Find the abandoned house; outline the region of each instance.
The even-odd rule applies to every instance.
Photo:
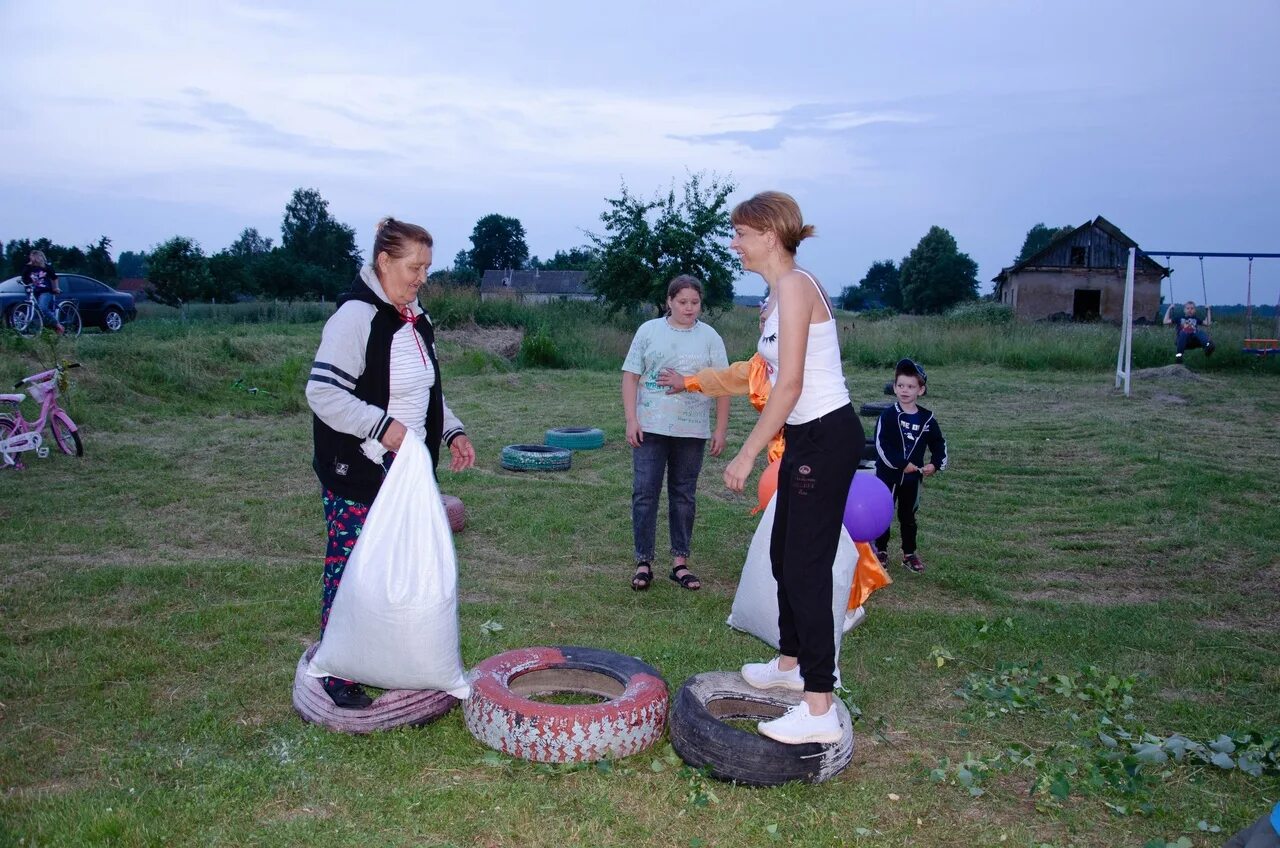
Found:
[[[480,291],[482,300],[508,298],[533,303],[563,300],[593,301],[598,297],[586,284],[586,272],[569,270],[509,270],[486,270],[481,280]]]
[[[1060,235],[1036,254],[1001,271],[994,279],[996,301],[1010,306],[1018,320],[1059,320],[1120,322],[1122,315],[1129,248],[1138,244],[1104,218],[1099,216],[1073,230]],[[1140,251],[1136,257],[1133,309],[1133,316],[1138,322],[1154,320],[1159,310],[1161,281],[1170,272]]]

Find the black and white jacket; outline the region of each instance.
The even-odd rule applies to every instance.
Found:
[[[367,440],[380,440],[393,420],[387,411],[390,402],[392,339],[407,323],[387,299],[371,268],[366,267],[347,293],[338,298],[338,309],[326,324],[306,388],[307,401],[313,412],[314,468],[322,484],[337,495],[367,504],[373,501],[386,474],[383,466],[366,455],[360,446]],[[447,445],[464,432],[463,426],[444,401],[431,321],[415,301],[409,307],[416,316],[413,325],[433,372],[424,421],[401,421],[406,427],[423,433],[434,464],[438,461],[441,440]]]
[[[924,457],[927,447],[938,473],[946,470],[948,465],[947,445],[939,424],[929,410],[919,405],[913,414],[905,413],[897,402],[891,408],[884,410],[877,422],[875,434],[877,476],[888,485],[898,485],[910,477],[922,479],[920,470],[909,476],[903,471],[908,463],[921,468],[925,465]]]

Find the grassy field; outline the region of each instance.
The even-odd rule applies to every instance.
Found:
[[[84,431],[85,457],[51,456],[0,479],[0,845],[739,846],[743,845],[990,846],[1216,846],[1280,797],[1280,777],[1192,762],[1107,761],[1104,735],[1120,748],[1177,734],[1206,743],[1230,733],[1241,747],[1274,745],[1280,732],[1280,512],[1274,506],[1280,470],[1280,378],[1274,365],[1236,361],[1227,345],[1208,365],[1138,376],[1128,401],[1112,390],[1115,330],[1084,327],[977,328],[917,319],[859,323],[846,337],[847,371],[855,402],[878,400],[892,360],[908,351],[929,365],[930,399],[951,443],[953,470],[928,485],[921,514],[925,575],[896,571],[842,651],[847,700],[861,710],[853,765],[830,783],[755,790],[718,783],[683,768],[666,743],[628,759],[584,769],[538,766],[498,756],[470,738],[457,711],[427,727],[352,739],[301,723],[289,705],[293,666],[317,630],[323,527],[302,390],[320,331],[315,315],[279,313],[250,321],[237,314],[184,321],[148,316],[117,336],[88,335],[58,353],[83,361],[68,403]],[[472,344],[492,322],[461,311],[442,346],[446,393],[478,447],[477,469],[440,475],[443,489],[465,500],[469,525],[458,537],[463,658],[469,666],[499,651],[536,644],[586,644],[633,654],[660,668],[673,691],[687,676],[769,656],[761,642],[723,626],[751,533],[753,496],[728,494],[719,482],[723,467],[756,418],[745,402],[735,402],[728,453],[705,464],[692,562],[705,590],[690,594],[661,577],[646,595],[630,591],[629,463],[615,372],[628,339],[624,319],[571,333],[572,308],[522,316],[581,368],[528,369]],[[531,476],[499,469],[502,445],[539,440],[548,426],[602,426],[606,448],[576,454],[570,473]],[[46,346],[0,337],[0,380],[14,381],[54,355]],[[1135,366],[1165,365],[1171,360],[1167,329],[1139,330]],[[749,352],[753,317],[745,310],[719,320],[732,356]]]

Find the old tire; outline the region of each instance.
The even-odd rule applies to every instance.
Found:
[[[505,446],[502,451],[501,465],[505,469],[515,471],[561,471],[570,469],[572,453],[567,449],[543,445],[518,444]]]
[[[726,724],[723,719],[767,719],[776,717],[800,701],[800,694],[775,690],[760,690],[748,685],[737,672],[711,672],[692,676],[684,683],[675,697],[669,724],[671,745],[684,761],[695,768],[708,767],[709,774],[717,779],[755,786],[773,786],[791,781],[822,782],[841,772],[851,760],[854,746],[851,720],[846,707],[838,697],[834,702],[845,735],[838,743],[789,745]]]
[[[877,452],[876,446],[874,438],[867,438],[865,442],[860,456],[859,469],[874,469]]]
[[[859,411],[860,415],[868,417],[878,417],[887,409],[894,408],[895,402],[873,402],[862,404]]]
[[[515,649],[486,659],[474,669],[470,696],[462,707],[467,728],[477,740],[505,754],[530,761],[551,763],[590,762],[628,756],[648,748],[662,736],[669,703],[666,685],[657,670],[635,658],[606,650],[586,647],[558,646]],[[608,700],[594,704],[551,704],[532,700],[531,696],[558,692],[596,695]]]
[[[550,446],[575,450],[589,450],[603,447],[605,438],[602,430],[597,428],[575,427],[562,427],[547,430],[545,436],[545,444]]]
[[[308,665],[320,645],[317,641],[304,652],[297,666],[292,697],[294,707],[303,720],[337,732],[363,734],[400,727],[424,725],[445,714],[458,704],[458,700],[445,692],[436,690],[387,690],[365,709],[338,708],[323,689],[319,678],[307,674]]]
[[[466,521],[465,505],[461,499],[453,495],[442,494],[441,496],[451,531],[456,534],[464,529]]]
[[[884,384],[883,393],[889,396],[895,396],[895,385],[894,381],[889,381]]]

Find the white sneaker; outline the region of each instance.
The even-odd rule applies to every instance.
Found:
[[[860,606],[854,609],[846,611],[843,623],[843,632],[847,633],[861,624],[866,619],[866,613],[864,607]]]
[[[776,657],[767,663],[749,663],[744,665],[741,670],[741,674],[744,680],[752,686],[759,689],[782,688],[792,691],[801,692],[805,689],[798,665],[789,671],[782,671],[778,669],[779,658]]]
[[[833,703],[824,715],[817,716],[811,715],[806,701],[802,701],[778,718],[758,723],[758,730],[763,735],[785,744],[821,743],[826,744],[839,742],[843,736],[838,713]]]

